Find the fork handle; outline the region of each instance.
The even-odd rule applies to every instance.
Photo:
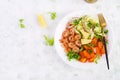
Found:
[[[109,62],[107,50],[106,44],[105,37],[103,37],[103,41],[105,49],[105,53],[107,65],[108,71],[109,69]]]

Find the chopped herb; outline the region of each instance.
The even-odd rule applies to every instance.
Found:
[[[107,34],[108,32],[107,28],[105,31],[104,29],[104,34]]]
[[[54,45],[54,38],[49,38],[45,35],[44,34],[44,38],[45,40],[47,45],[52,46]]]
[[[80,30],[79,32],[81,36],[81,38],[85,39],[84,38],[84,36]]]
[[[97,22],[95,26],[99,27],[99,22],[98,24]]]
[[[19,19],[20,25],[21,28],[25,28],[25,25],[23,23],[24,19]]]
[[[74,52],[75,51],[70,50],[72,51],[69,51],[67,55],[70,62],[71,59],[76,59],[76,60],[80,59],[80,55],[79,54]]]
[[[92,28],[92,24],[91,21],[88,21],[87,26],[90,28]]]
[[[25,19],[22,19],[18,20],[22,23],[24,20]]]
[[[89,35],[88,39],[91,39],[91,35]]]
[[[56,12],[48,12],[48,14],[50,14],[52,20],[55,20],[56,18],[56,14],[57,16]]]
[[[94,44],[90,43],[86,45],[89,45],[87,46],[94,47]]]
[[[92,53],[94,51],[91,50],[87,50],[88,53]]]
[[[79,20],[81,21],[82,20],[82,16]]]
[[[108,40],[106,39],[105,38],[105,43],[108,44]]]
[[[96,59],[95,57],[94,61],[97,65],[99,58],[100,60],[100,56],[98,55],[96,55]]]
[[[80,20],[79,19],[75,19],[77,20],[74,20],[73,25],[75,26],[79,24]]]
[[[25,25],[21,23],[20,26],[21,28],[25,28]]]
[[[95,34],[95,37],[101,40],[102,40],[102,36],[97,34]]]
[[[80,49],[80,52],[84,50],[84,48],[82,46]]]

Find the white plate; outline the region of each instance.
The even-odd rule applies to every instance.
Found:
[[[103,65],[103,63],[106,64],[105,57],[105,55],[102,56],[98,62],[98,64],[92,63],[82,63],[78,61],[74,60],[69,61],[67,57],[63,47],[62,47],[60,42],[58,41],[61,39],[62,33],[65,29],[67,22],[73,17],[80,17],[84,15],[88,15],[93,16],[93,18],[99,19],[97,17],[97,13],[93,13],[95,14],[88,12],[90,13],[86,12],[88,13],[82,12],[83,13],[79,12],[75,12],[73,13],[72,13],[63,18],[58,25],[58,26],[55,33],[55,47],[57,51],[57,52],[59,55],[65,62],[66,63],[74,67],[83,69],[96,68],[98,66]],[[113,42],[112,37],[113,33],[112,35],[112,32],[110,24],[108,27],[107,25],[107,27],[109,31],[108,37],[109,41],[108,50],[108,54],[110,54],[112,48],[110,47]],[[106,18],[107,24],[108,25],[109,23]]]

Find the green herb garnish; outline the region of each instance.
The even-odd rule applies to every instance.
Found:
[[[95,37],[101,40],[102,40],[102,36],[97,34],[95,34]]]
[[[50,14],[52,20],[55,20],[57,15],[56,12],[48,12],[48,14]]]
[[[89,35],[88,39],[91,39],[91,35]]]
[[[82,46],[80,49],[80,52],[84,50],[84,48]]]
[[[24,19],[19,19],[20,25],[21,28],[25,28],[25,25],[23,23]]]
[[[88,53],[92,53],[94,51],[91,50],[87,50]]]
[[[88,21],[87,26],[90,28],[92,28],[93,25],[92,25],[91,21]]]
[[[79,24],[80,20],[79,19],[75,19],[77,20],[74,20],[73,25],[75,26]]]
[[[99,23],[96,23],[96,26],[99,27]]]
[[[104,31],[104,34],[107,34],[108,32],[108,30],[106,28]]]
[[[108,40],[106,39],[105,38],[105,43],[108,44]]]
[[[44,34],[44,38],[45,40],[47,45],[52,46],[54,45],[54,38],[49,38],[45,35]]]
[[[94,44],[90,43],[86,45],[89,45],[87,46],[94,47]]]
[[[97,65],[99,58],[100,60],[100,56],[98,55],[96,55],[96,59],[95,57],[94,61]]]
[[[25,19],[19,19],[19,20],[21,24],[24,20]]]
[[[68,52],[67,57],[68,55],[68,60],[70,61],[72,59],[76,59],[76,60],[80,59],[80,55],[79,54],[74,52],[74,50],[73,52],[72,50]]]

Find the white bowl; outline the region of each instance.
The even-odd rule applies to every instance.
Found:
[[[57,52],[59,55],[64,61],[66,63],[74,67],[83,69],[96,68],[98,66],[103,65],[103,63],[106,64],[105,55],[102,56],[98,62],[98,64],[92,63],[82,63],[76,60],[73,60],[69,61],[67,57],[63,47],[62,47],[60,42],[58,41],[61,39],[62,33],[65,29],[67,22],[73,17],[80,17],[84,15],[89,15],[93,17],[94,18],[99,19],[97,17],[97,13],[93,13],[95,14],[88,12],[90,13],[86,12],[88,13],[82,12],[83,13],[79,12],[74,12],[66,16],[62,19],[58,25],[58,26],[55,33],[55,47],[57,51]],[[107,24],[108,31],[109,29],[108,39],[109,41],[108,48],[107,52],[108,50],[108,53],[109,55],[112,49],[111,47],[113,42],[112,40],[113,38],[112,39],[112,34],[111,25],[110,27],[108,20],[107,22],[107,18],[106,20],[108,25]]]

